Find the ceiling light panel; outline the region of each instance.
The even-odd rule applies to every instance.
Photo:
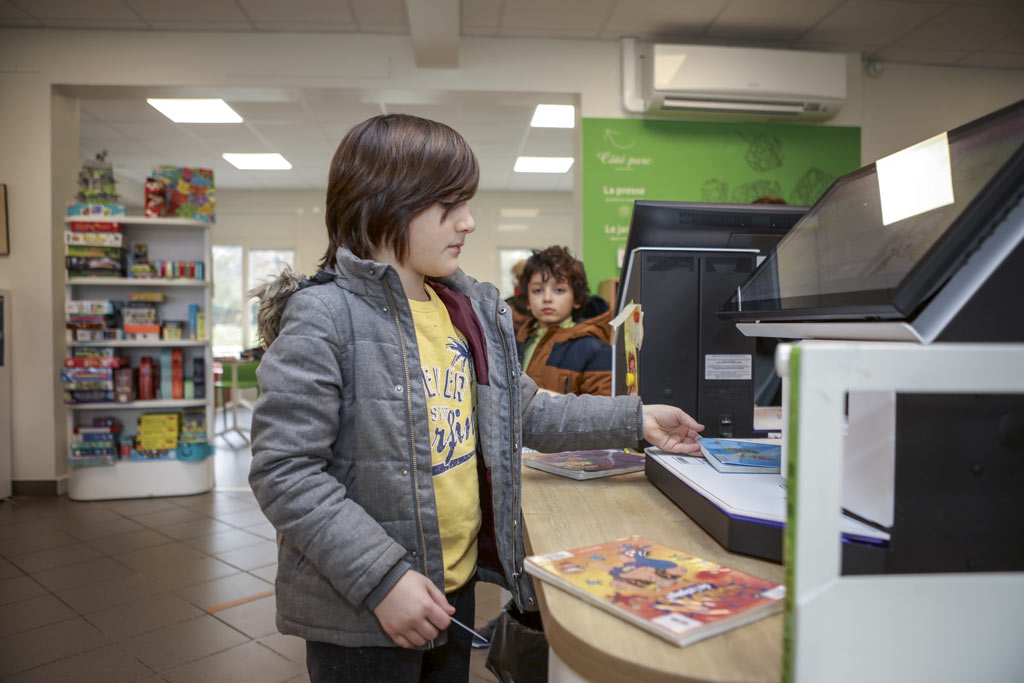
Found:
[[[575,107],[571,105],[549,104],[538,104],[535,109],[531,122],[531,127],[540,128],[574,128],[575,124]]]
[[[572,166],[574,161],[573,157],[535,157],[521,156],[517,158],[514,167],[514,171],[518,173],[567,173]]]
[[[292,168],[291,163],[281,155],[277,153],[223,153],[222,157],[232,165],[241,170],[288,170]]]
[[[241,123],[243,119],[222,99],[170,99],[148,98],[147,102],[170,119],[176,123]]]

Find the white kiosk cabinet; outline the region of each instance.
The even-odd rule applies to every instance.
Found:
[[[1020,395],[1024,389],[1024,344],[937,344],[807,341],[778,347],[777,364],[785,395],[789,516],[786,529],[787,590],[784,679],[800,681],[1020,681],[1024,671],[1017,606],[1024,605],[1024,571],[944,571],[851,575],[841,572],[840,514],[850,503],[844,497],[844,455],[848,457],[846,398],[858,392],[893,392],[897,394]],[[976,463],[986,455],[958,449],[934,452],[934,468],[952,479],[961,470],[969,477],[999,476],[996,472],[978,471]],[[947,500],[946,507],[931,510],[937,525],[960,513],[957,500]],[[900,537],[898,513],[892,543],[915,542]],[[956,564],[965,553],[962,544],[950,560]],[[1020,537],[1006,537],[1006,544],[1020,544]]]

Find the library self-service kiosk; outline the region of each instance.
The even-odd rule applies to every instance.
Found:
[[[784,539],[787,591],[784,677],[799,681],[1024,680],[1018,612],[1024,596],[1024,303],[1024,101],[889,156],[837,180],[745,283],[737,287],[719,313],[746,334],[806,340],[779,346],[775,366],[783,381],[784,466],[785,520],[775,533]],[[744,521],[747,535],[771,526],[756,516],[743,517],[742,500],[730,510],[728,474],[716,481],[688,482],[689,495],[716,510],[704,515],[720,525]],[[648,475],[655,482],[672,473],[668,458],[648,458]],[[879,533],[875,538],[862,538],[848,529],[853,521]]]
[[[613,342],[613,396],[628,393],[627,374],[633,374],[632,385],[645,402],[674,404],[706,425],[706,435],[729,437],[753,437],[754,406],[759,394],[773,396],[773,346],[758,345],[754,338],[741,334],[733,323],[719,318],[716,311],[735,288],[747,280],[756,266],[805,213],[808,207],[764,204],[745,205],[687,202],[635,201],[615,306],[618,314],[635,304],[643,313],[643,343],[631,359],[625,338],[628,324],[617,327]]]

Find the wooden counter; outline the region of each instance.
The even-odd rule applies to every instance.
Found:
[[[535,578],[547,640],[559,659],[584,678],[595,683],[714,681],[772,682],[780,680],[783,619],[781,613],[682,648],[676,646]],[[602,542],[634,534],[782,584],[783,566],[726,551],[640,473],[579,481],[524,467],[522,472],[524,533],[528,553],[541,554]]]

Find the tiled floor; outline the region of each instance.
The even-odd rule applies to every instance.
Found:
[[[0,681],[7,683],[45,682],[116,683],[135,681],[178,683],[275,683],[307,681],[302,640],[277,633],[274,623],[275,542],[273,528],[266,522],[245,482],[250,452],[236,433],[216,439],[216,490],[197,496],[74,503],[65,497],[21,497],[0,502]],[[482,625],[501,608],[497,588],[484,585],[477,592],[477,626]],[[474,651],[471,681],[478,683],[497,680],[483,666],[486,650]]]

